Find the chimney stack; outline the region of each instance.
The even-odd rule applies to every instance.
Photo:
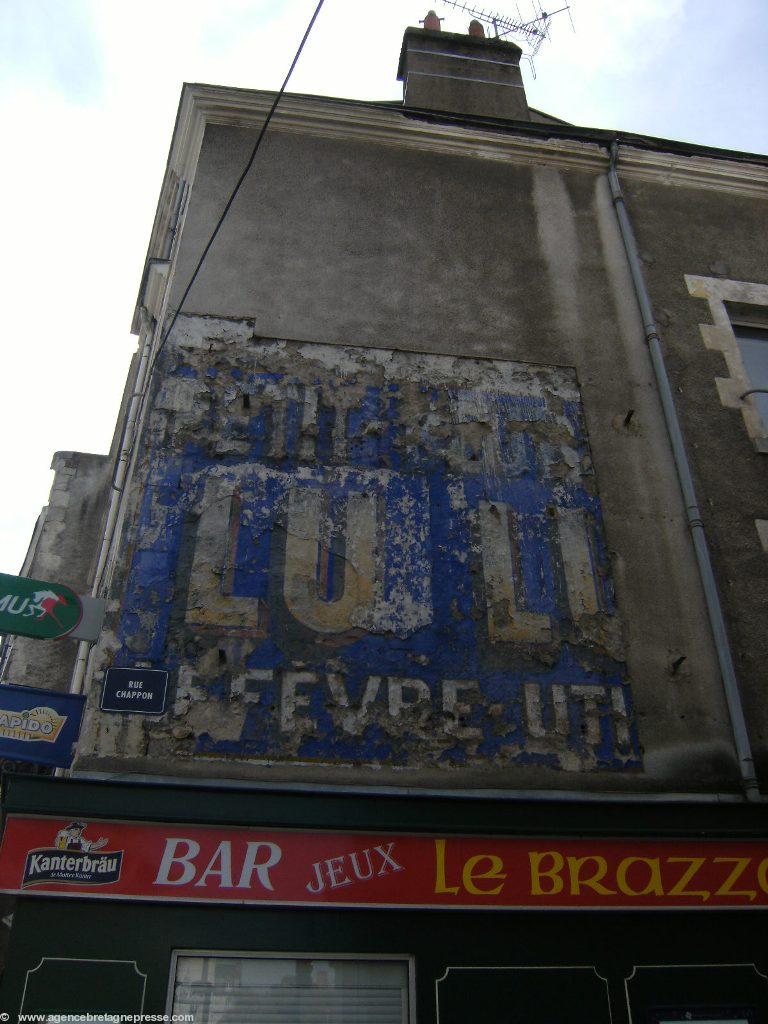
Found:
[[[440,31],[440,20],[434,11],[429,11],[423,22],[424,28],[408,27],[404,33],[397,78],[403,82],[403,104],[408,107],[459,114],[529,121],[531,117],[527,102],[519,64],[522,50],[514,43],[496,38],[486,38],[482,24],[472,20],[468,35]]]

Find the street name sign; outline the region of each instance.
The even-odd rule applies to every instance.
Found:
[[[165,711],[168,679],[168,671],[159,670],[128,668],[109,668],[106,673],[101,702],[101,710],[105,711],[152,714],[159,715]]]

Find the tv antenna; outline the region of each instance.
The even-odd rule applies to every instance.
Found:
[[[519,6],[515,4],[517,17],[487,11],[471,5],[463,0],[442,0],[450,6],[463,11],[477,20],[493,27],[496,38],[503,38],[511,34],[524,39],[529,51],[526,55],[530,59],[535,56],[545,39],[550,39],[549,27],[553,17],[568,10],[570,18],[570,5],[566,3],[555,11],[549,12],[543,10],[539,0],[532,0],[532,17],[524,18],[521,14]]]

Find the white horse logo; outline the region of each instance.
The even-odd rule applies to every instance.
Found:
[[[32,596],[32,605],[38,613],[38,617],[42,619],[49,616],[60,625],[61,624],[53,611],[57,605],[67,603],[65,599],[59,595],[49,590],[36,591]]]

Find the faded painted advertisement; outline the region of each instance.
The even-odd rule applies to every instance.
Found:
[[[570,368],[242,338],[244,327],[209,321],[190,328],[156,399],[146,457],[146,479],[110,665],[171,669],[175,687],[174,713],[190,746],[189,755],[311,764],[363,764],[401,767],[530,764],[572,770],[638,768],[640,763],[598,497],[575,374]]]

